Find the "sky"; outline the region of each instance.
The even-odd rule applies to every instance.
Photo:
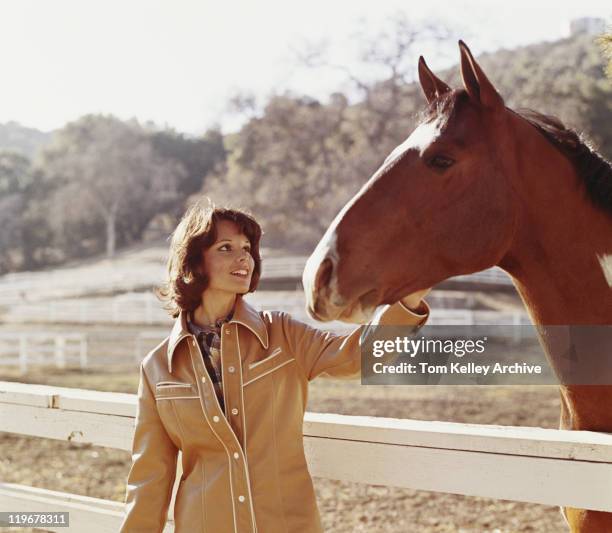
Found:
[[[296,60],[296,52],[311,44],[327,43],[328,60],[364,77],[374,78],[380,74],[357,63],[361,41],[354,36],[358,32],[373,37],[388,27],[393,15],[403,11],[415,25],[427,20],[445,24],[469,44],[474,54],[536,42],[555,40],[569,35],[569,20],[594,15],[612,24],[612,6],[608,0],[513,0],[419,0],[310,0],[306,3],[287,0],[233,0],[229,2],[202,0],[5,0],[0,3],[0,63],[3,73],[0,89],[0,123],[13,121],[48,132],[88,113],[109,113],[126,120],[134,117],[196,136],[215,124],[227,132],[238,128],[244,117],[228,110],[228,98],[243,91],[252,92],[262,104],[270,94],[288,90],[325,100],[331,92],[350,89],[345,75],[336,70],[304,68]],[[423,43],[423,51],[434,71],[457,62],[453,54],[437,55]]]

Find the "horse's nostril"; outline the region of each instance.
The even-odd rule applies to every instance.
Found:
[[[333,265],[332,261],[326,257],[320,265],[316,275],[315,282],[315,290],[317,291],[329,284],[333,270]]]

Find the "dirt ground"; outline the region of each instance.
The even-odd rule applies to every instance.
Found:
[[[559,510],[555,507],[343,482],[325,479],[315,479],[315,487],[325,531],[332,533],[372,532],[433,533],[451,532],[462,533],[499,533],[522,532],[557,533],[566,531]],[[553,428],[557,426],[559,405],[557,388],[549,386],[464,387],[454,386],[375,386],[365,387],[356,382],[319,379],[311,385],[308,411],[491,424],[534,426]],[[78,444],[0,433],[0,480],[121,501],[125,491],[125,481],[130,465],[129,452]],[[106,372],[48,368],[34,370],[27,375],[27,382],[122,392],[136,392],[138,375],[133,369],[117,367]],[[26,381],[15,372],[5,368],[0,371],[0,380]]]

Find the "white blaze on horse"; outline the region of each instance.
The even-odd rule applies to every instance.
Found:
[[[428,103],[423,122],[392,153],[337,216],[308,261],[303,278],[309,312],[316,319],[360,322],[369,319],[377,305],[393,302],[457,275],[476,272],[497,265],[510,275],[535,325],[612,325],[612,296],[610,262],[612,251],[612,165],[557,119],[534,112],[518,113],[508,108],[464,43],[460,42],[462,89],[452,90],[431,72],[421,57],[419,64],[419,78]],[[549,360],[561,378],[561,428],[612,432],[612,381],[600,385],[574,384],[563,380],[563,356],[554,339],[541,335]],[[612,531],[612,513],[565,509],[573,532]],[[612,346],[601,346],[599,357],[606,365],[612,357]],[[578,362],[587,366],[595,362],[586,358]]]

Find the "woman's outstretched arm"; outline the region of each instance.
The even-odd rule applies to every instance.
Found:
[[[421,304],[415,312],[399,302],[392,305],[381,306],[370,323],[364,327],[358,327],[348,335],[340,335],[317,329],[294,319],[287,314],[283,315],[285,335],[296,360],[302,368],[309,381],[320,375],[343,378],[356,378],[360,376],[361,370],[361,346],[367,337],[374,333],[376,326],[409,326],[413,335],[427,321],[429,314],[429,308],[423,300]]]

